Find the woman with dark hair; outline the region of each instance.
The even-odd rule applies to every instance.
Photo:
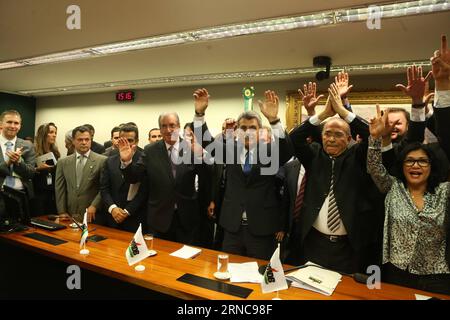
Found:
[[[409,144],[403,149],[398,158],[398,168],[395,176],[391,176],[382,164],[381,145],[381,137],[383,133],[392,129],[396,123],[389,125],[387,121],[387,112],[382,116],[377,105],[377,117],[371,120],[370,129],[369,148],[367,158],[367,169],[375,183],[381,192],[386,193],[385,206],[385,216],[383,242],[383,269],[382,276],[384,281],[433,292],[450,294],[450,257],[447,246],[449,231],[449,210],[450,182],[439,182],[439,165],[433,150],[426,145],[418,143]]]
[[[33,213],[36,215],[57,214],[55,198],[55,181],[56,163],[48,159],[47,162],[36,162],[36,174],[34,178],[34,183],[35,195]],[[56,145],[57,128],[55,124],[50,122],[50,123],[43,124],[38,128],[35,139],[35,145],[36,157],[38,158],[43,155],[51,152],[57,161],[60,157],[60,153]]]

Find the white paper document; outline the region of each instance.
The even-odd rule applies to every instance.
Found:
[[[201,253],[201,249],[196,248],[185,245],[182,248],[170,254],[171,256],[180,257],[178,258],[188,259],[193,258]]]
[[[52,151],[37,157],[36,160],[37,163],[39,164],[44,163],[48,160],[52,160],[55,166],[57,162],[57,161]]]
[[[423,295],[417,294],[415,294],[416,301],[417,300],[427,300],[431,299],[431,297]]]
[[[258,271],[258,267],[257,262],[250,262],[246,263],[229,263],[228,268],[231,275],[230,281],[235,283],[240,282],[257,283],[261,283],[262,279],[262,275]]]
[[[292,284],[293,287],[301,288],[323,294],[329,296],[333,293],[337,285],[341,281],[342,277],[339,273],[332,271],[314,267],[318,265],[309,262],[305,265],[312,265],[309,267],[303,268],[290,273],[286,275],[286,279],[293,281]]]

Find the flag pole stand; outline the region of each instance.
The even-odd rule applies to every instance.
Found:
[[[145,266],[139,263],[140,264],[136,265],[134,269],[136,270],[134,271],[141,272],[145,271]]]
[[[86,250],[86,246],[87,245],[83,244],[83,248],[84,249],[80,250],[80,254],[83,255],[89,255],[90,252],[87,248]]]
[[[276,293],[276,297],[272,298],[272,300],[282,300],[279,296],[279,292],[277,289]]]

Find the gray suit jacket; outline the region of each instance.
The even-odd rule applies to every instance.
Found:
[[[92,151],[91,151],[83,169],[83,174],[81,184],[78,189],[76,185],[76,153],[60,160],[57,165],[55,184],[55,190],[57,211],[60,213],[66,212],[72,215],[77,219],[81,219],[87,207],[92,206],[96,207],[97,211],[101,207],[100,184],[100,174],[107,158]]]
[[[22,147],[22,160],[17,164],[13,164],[13,172],[20,176],[23,184],[27,191],[29,198],[33,198],[34,196],[33,186],[32,179],[35,173],[35,166],[36,160],[34,146],[29,142],[19,138],[17,138],[14,150]],[[6,176],[11,175],[9,167],[6,164],[5,160],[3,156],[3,152],[0,152],[0,186],[3,185]]]

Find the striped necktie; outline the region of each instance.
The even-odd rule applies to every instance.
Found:
[[[331,179],[330,188],[328,196],[329,200],[328,208],[327,225],[329,230],[333,233],[337,231],[339,229],[341,221],[334,193],[334,165],[335,161],[333,158],[332,162],[332,166]]]
[[[302,206],[304,198],[305,189],[306,185],[307,177],[306,172],[303,177],[296,197],[294,206],[293,215],[292,215],[294,220],[297,221],[300,215],[300,210]]]

